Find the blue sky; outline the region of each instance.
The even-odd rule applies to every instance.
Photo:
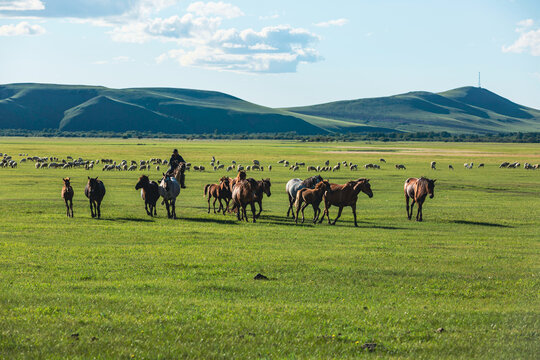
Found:
[[[482,86],[519,103],[540,109],[540,0],[399,1],[320,0],[272,1],[96,0],[0,0],[0,83],[29,82],[100,85],[117,88],[165,86],[222,91],[259,104],[273,107],[306,105],[338,100],[391,95],[416,90],[441,91],[477,83],[478,71],[482,73]]]

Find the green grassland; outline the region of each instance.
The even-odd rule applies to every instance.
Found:
[[[264,211],[258,223],[238,223],[233,215],[207,214],[202,186],[216,180],[227,172],[190,172],[177,204],[178,220],[167,220],[164,207],[159,205],[157,218],[147,217],[139,192],[134,187],[140,172],[112,172],[34,168],[33,164],[20,164],[18,169],[0,169],[0,358],[140,359],[207,358],[470,358],[533,359],[540,353],[539,244],[540,172],[497,168],[500,161],[540,162],[540,150],[536,144],[372,143],[334,143],[310,144],[279,141],[252,141],[248,142],[144,140],[0,138],[0,151],[19,159],[19,153],[41,156],[126,159],[166,158],[175,146],[190,163],[208,166],[212,155],[227,164],[234,160],[247,166],[254,158],[275,168],[271,171],[249,173],[256,178],[271,177],[273,196],[264,199]],[[276,163],[280,158],[315,165],[346,160],[361,165],[386,159],[381,169],[323,173],[331,182],[340,183],[361,177],[371,178],[373,199],[361,194],[358,201],[359,228],[354,228],[350,208],[335,225],[296,225],[284,216],[288,205],[284,187],[289,178],[313,176],[303,168],[294,173]],[[426,199],[423,224],[406,220],[402,186],[405,178],[422,175],[437,179],[434,199]],[[88,175],[99,175],[107,187],[100,220],[92,219],[83,191]],[[60,194],[63,176],[70,176],[75,190],[74,219],[67,218]],[[464,170],[463,162],[486,163],[485,169]],[[252,280],[258,272],[270,277],[269,281]],[[365,343],[377,344],[372,352],[362,347]],[[437,160],[438,170],[429,170],[429,162]],[[406,164],[407,170],[395,170],[395,163]],[[152,169],[149,177],[158,181],[159,173]],[[329,210],[333,219],[338,209]]]

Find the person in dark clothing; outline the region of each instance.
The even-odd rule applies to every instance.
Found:
[[[170,167],[169,171],[171,174],[178,168],[181,163],[185,163],[185,161],[181,155],[179,154],[177,149],[174,149],[174,150],[169,162]],[[185,169],[185,165],[181,166],[180,167],[180,177],[179,181],[181,188],[186,188],[185,183],[185,175],[184,173]]]

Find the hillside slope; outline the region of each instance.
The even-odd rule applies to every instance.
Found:
[[[69,131],[146,131],[156,133],[191,134],[214,133],[226,134],[241,133],[276,133],[293,132],[304,135],[335,133],[410,131],[447,131],[453,133],[533,132],[540,131],[540,111],[516,104],[485,89],[465,87],[439,93],[415,92],[386,97],[341,101],[310,106],[281,109],[274,109],[254,104],[221,92],[170,88],[147,88],[113,89],[97,86],[86,86],[43,84],[9,84],[0,86],[0,128],[33,130],[54,129]]]
[[[310,106],[283,109],[293,113],[340,120],[354,123],[395,129],[405,131],[447,131],[457,133],[481,133],[521,131],[525,132],[540,131],[540,111],[517,104],[485,89],[470,87],[464,87],[439,93],[421,92],[413,92],[387,97],[373,98],[334,102]]]

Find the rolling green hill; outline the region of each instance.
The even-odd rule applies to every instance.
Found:
[[[339,120],[357,124],[376,126],[405,131],[448,131],[454,133],[472,133],[511,132],[515,131],[530,132],[540,131],[540,111],[514,103],[486,89],[471,87],[463,87],[440,93],[414,92],[386,97],[341,101],[317,105],[284,109],[292,113]]]
[[[0,128],[33,130],[54,129],[69,131],[142,131],[187,134],[218,133],[223,134],[246,133],[274,133],[295,132],[302,135],[336,133],[411,131],[447,131],[453,133],[527,132],[540,131],[540,111],[516,104],[487,90],[470,87],[460,88],[441,93],[415,92],[388,97],[342,101],[311,106],[282,109],[275,109],[257,105],[223,93],[190,89],[156,88],[113,89],[96,86],[86,86],[43,84],[0,84]]]

